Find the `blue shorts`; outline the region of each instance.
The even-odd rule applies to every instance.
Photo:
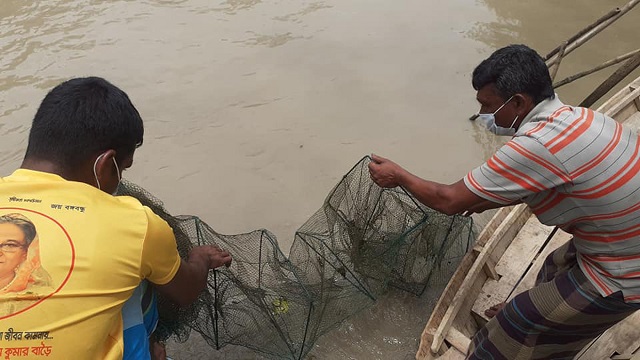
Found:
[[[146,281],[142,281],[135,290],[131,297],[125,303],[123,307],[122,312],[124,327],[124,360],[151,360],[149,338],[157,326],[159,316],[157,306],[157,299],[156,294],[152,286]]]

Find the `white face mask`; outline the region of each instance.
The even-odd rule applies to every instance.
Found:
[[[513,121],[509,128],[505,128],[497,125],[495,121],[495,114],[505,106],[513,97],[513,95],[499,107],[495,112],[491,113],[478,113],[471,117],[471,120],[475,120],[480,122],[480,124],[484,125],[490,132],[496,135],[503,136],[513,136],[517,130],[513,126],[518,119],[518,115]]]
[[[94,176],[95,178],[98,189],[101,190],[101,186],[99,181],[98,178],[96,169],[97,163],[105,154],[101,154],[95,161],[93,167]],[[112,195],[115,195],[120,184],[121,180],[121,178],[119,168],[117,163],[113,157],[112,159],[117,171],[118,180],[118,184],[116,187],[116,189]]]

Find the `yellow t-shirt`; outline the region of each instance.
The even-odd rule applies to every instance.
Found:
[[[161,285],[169,282],[177,272],[180,262],[173,233],[170,227],[150,210],[132,197],[114,197],[84,183],[67,181],[53,174],[20,169],[0,180],[0,217],[15,218],[34,223],[36,231],[35,239],[27,246],[25,239],[10,232],[13,228],[0,221],[0,279],[5,279],[0,287],[0,356],[65,359],[121,359],[123,350],[123,327],[121,313],[122,306],[143,278]]]

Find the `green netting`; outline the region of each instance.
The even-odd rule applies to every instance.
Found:
[[[359,311],[371,305],[392,286],[420,295],[430,286],[448,281],[447,277],[457,265],[473,240],[471,218],[444,215],[423,206],[401,188],[383,189],[371,182],[367,166],[371,159],[364,157],[346,174],[331,192],[320,209],[297,230],[287,259],[282,252],[274,236],[265,229],[237,235],[221,235],[195,216],[172,216],[164,208],[161,202],[143,189],[123,180],[118,193],[135,197],[168,222],[174,231],[180,255],[185,258],[192,246],[214,244],[230,252],[233,257],[232,266],[210,272],[208,285],[195,303],[182,309],[159,295],[160,317],[157,334],[160,339],[174,337],[179,341],[185,341],[192,330],[196,331],[213,347],[218,349],[228,344],[245,346],[273,359],[299,359],[305,356],[319,337]]]
[[[370,179],[367,167],[369,159],[365,158],[347,173],[329,195],[323,207],[306,223],[297,231],[289,257],[296,266],[308,267],[308,251],[330,266],[325,266],[323,278],[332,278],[351,283],[355,290],[363,293],[373,300],[388,289],[389,282],[400,283],[402,271],[398,271],[399,259],[399,252],[405,243],[414,241],[419,232],[416,228],[423,227],[427,222],[428,216],[403,189],[383,189],[374,184]],[[308,271],[302,271],[303,276],[308,275]],[[304,245],[296,244],[303,241]]]
[[[391,285],[419,296],[430,286],[446,284],[462,259],[475,239],[471,218],[458,215],[448,216],[428,208],[423,208],[428,215],[429,219],[423,226],[416,230],[416,234],[400,245],[399,253],[396,267],[395,267]]]

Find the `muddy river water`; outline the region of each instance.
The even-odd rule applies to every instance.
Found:
[[[338,0],[140,0],[136,1],[56,0],[43,1],[1,0],[0,13],[0,173],[5,176],[19,166],[26,145],[29,126],[40,100],[55,84],[72,77],[92,75],[104,77],[127,92],[145,120],[146,139],[126,177],[142,185],[164,201],[171,213],[197,214],[219,232],[232,234],[264,227],[274,232],[286,254],[296,229],[321,206],[326,195],[347,170],[363,156],[373,152],[389,157],[421,176],[443,182],[454,182],[489,156],[501,142],[466,120],[477,108],[469,77],[473,67],[497,48],[512,43],[525,43],[544,54],[568,37],[625,0],[585,0],[580,2],[484,0],[417,1]],[[311,356],[320,359],[411,359],[432,300],[416,300],[398,293],[322,338]],[[558,79],[639,47],[640,9],[635,9],[564,61]],[[252,353],[239,348],[216,352],[195,341],[170,348],[174,358],[253,358]],[[559,89],[562,101],[577,103],[612,71],[607,71]]]

